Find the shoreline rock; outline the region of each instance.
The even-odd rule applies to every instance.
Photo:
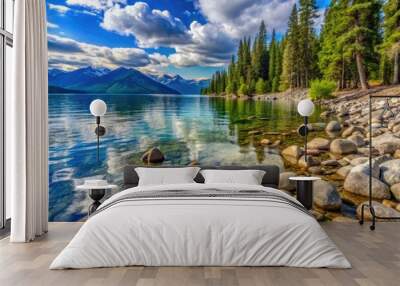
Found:
[[[330,121],[327,125],[325,129],[326,131],[331,132],[336,132],[341,131],[342,128],[339,122],[335,121]]]
[[[323,180],[319,180],[314,182],[314,191],[313,202],[319,207],[325,210],[340,210],[342,202],[342,200],[335,186],[328,182]]]
[[[345,139],[336,139],[332,141],[330,145],[330,151],[335,154],[343,155],[355,153],[357,152],[357,146],[352,141]]]
[[[367,197],[369,196],[369,176],[362,172],[356,172],[350,171],[345,180],[343,186],[345,190],[349,192]],[[372,176],[372,198],[377,199],[391,199],[391,194],[387,185],[376,178]]]

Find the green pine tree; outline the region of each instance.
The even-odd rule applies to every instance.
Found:
[[[351,74],[348,69],[352,62],[350,56],[345,56],[343,47],[339,45],[338,38],[346,31],[347,27],[343,20],[345,16],[345,7],[342,2],[336,1],[332,1],[327,11],[325,17],[325,22],[322,28],[321,35],[321,50],[319,53],[319,59],[318,63],[323,76],[325,79],[337,82],[337,88],[346,88],[346,83],[348,82],[348,78]]]
[[[300,0],[299,19],[299,31],[298,35],[299,47],[299,51],[300,55],[299,59],[300,87],[308,87],[311,80],[316,77],[317,73],[316,68],[316,61],[318,49],[318,39],[314,29],[315,19],[318,17],[317,12],[317,8],[314,0]]]
[[[368,89],[368,74],[370,65],[377,68],[377,64],[376,59],[379,58],[376,52],[375,46],[379,44],[380,37],[379,36],[381,4],[379,0],[355,0],[351,1],[347,0],[343,0],[341,7],[345,8],[342,19],[345,28],[343,33],[338,38],[339,48],[343,49],[345,57],[354,57],[356,64],[358,77],[358,81],[360,82],[362,89]]]
[[[264,21],[262,21],[259,28],[259,31],[253,43],[252,60],[253,74],[253,78],[257,78],[262,77],[264,80],[268,78],[268,51],[266,43],[267,38],[267,34],[266,27]]]
[[[268,78],[270,82],[274,82],[273,81],[276,76],[277,69],[276,68],[277,61],[276,60],[278,51],[277,48],[278,48],[277,45],[275,38],[275,29],[273,29],[271,41],[269,51],[269,74]]]
[[[292,9],[291,15],[290,15],[288,23],[288,28],[285,41],[285,45],[283,53],[282,66],[282,72],[280,82],[280,89],[285,90],[289,88],[293,88],[300,87],[300,63],[299,56],[300,58],[299,47],[299,33],[298,13],[296,3]]]
[[[255,90],[256,94],[265,94],[267,91],[267,86],[265,81],[260,77],[257,81],[255,86]]]

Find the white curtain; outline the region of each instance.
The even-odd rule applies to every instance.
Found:
[[[19,0],[15,2],[14,35],[14,43],[13,54],[14,58],[13,83],[13,93],[6,100],[6,185],[11,191],[11,231],[10,242],[27,242],[32,240],[46,232],[48,227],[48,131],[47,127],[48,113],[47,109],[48,103],[48,90],[47,67],[48,63],[47,50],[46,5],[45,0]]]

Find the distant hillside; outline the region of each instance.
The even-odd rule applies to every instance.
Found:
[[[178,91],[182,94],[200,94],[201,89],[206,87],[209,85],[210,81],[209,79],[193,80],[187,80],[178,75],[160,74],[149,74],[149,76],[161,83],[173,89]]]
[[[104,93],[127,94],[179,94],[180,92],[161,83],[133,68],[125,68],[121,67],[111,71],[103,68],[99,69],[91,67],[87,67],[72,71],[62,71],[54,69],[49,70],[49,85],[53,88],[49,88],[49,92],[57,93],[56,88],[67,90],[73,90],[78,92],[93,93]]]
[[[49,85],[48,88],[48,92],[51,93],[82,93],[82,91],[81,91],[66,89],[59,87]]]

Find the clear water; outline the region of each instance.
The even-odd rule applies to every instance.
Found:
[[[49,179],[50,186],[49,203],[49,220],[54,221],[75,221],[85,217],[90,200],[85,191],[76,190],[76,186],[89,178],[102,178],[119,185],[122,183],[122,167],[127,164],[141,164],[140,156],[151,147],[159,147],[166,157],[164,164],[186,165],[196,160],[199,164],[228,165],[276,164],[283,167],[283,162],[275,150],[271,150],[259,144],[260,139],[269,137],[268,132],[287,132],[297,128],[303,119],[296,112],[296,103],[288,100],[266,101],[254,101],[228,100],[197,95],[98,95],[76,94],[50,94],[49,99]],[[97,163],[96,152],[95,118],[89,112],[90,102],[97,97],[107,102],[108,110],[101,123],[106,129],[106,135],[100,139],[100,161]],[[313,116],[317,119],[320,111],[318,107]],[[299,135],[293,135],[295,141]]]

